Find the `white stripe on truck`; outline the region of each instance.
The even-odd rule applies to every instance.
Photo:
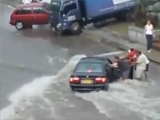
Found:
[[[115,5],[120,4],[127,2],[134,1],[132,0],[113,0],[113,4]]]

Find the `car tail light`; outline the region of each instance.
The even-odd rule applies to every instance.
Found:
[[[70,77],[70,82],[75,83],[80,82],[80,78],[76,77]]]
[[[95,77],[95,82],[98,83],[103,83],[107,81],[107,78],[103,77],[97,77],[96,79]]]

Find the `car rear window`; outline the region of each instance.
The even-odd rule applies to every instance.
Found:
[[[76,68],[75,71],[76,72],[80,72],[78,73],[83,72],[90,72],[99,73],[103,72],[103,65],[99,63],[79,63]]]
[[[50,5],[48,3],[44,3],[43,8],[47,10],[48,12],[50,9]]]
[[[41,7],[34,7],[33,10],[34,13],[38,14],[45,13],[45,10]]]

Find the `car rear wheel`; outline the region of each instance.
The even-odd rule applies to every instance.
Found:
[[[103,89],[103,90],[108,91],[109,87],[109,84],[106,84]]]
[[[21,30],[25,27],[24,26],[23,22],[17,21],[19,22],[16,22],[15,26],[17,30]]]
[[[76,90],[72,87],[70,88],[73,93],[74,91]]]

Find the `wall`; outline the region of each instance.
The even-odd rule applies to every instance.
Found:
[[[137,43],[145,44],[146,46],[146,41],[144,33],[144,30],[140,28],[133,26],[129,26],[128,29],[128,36],[131,42],[139,42]],[[156,37],[159,33],[160,36],[160,28],[159,30],[155,30],[155,35]]]

